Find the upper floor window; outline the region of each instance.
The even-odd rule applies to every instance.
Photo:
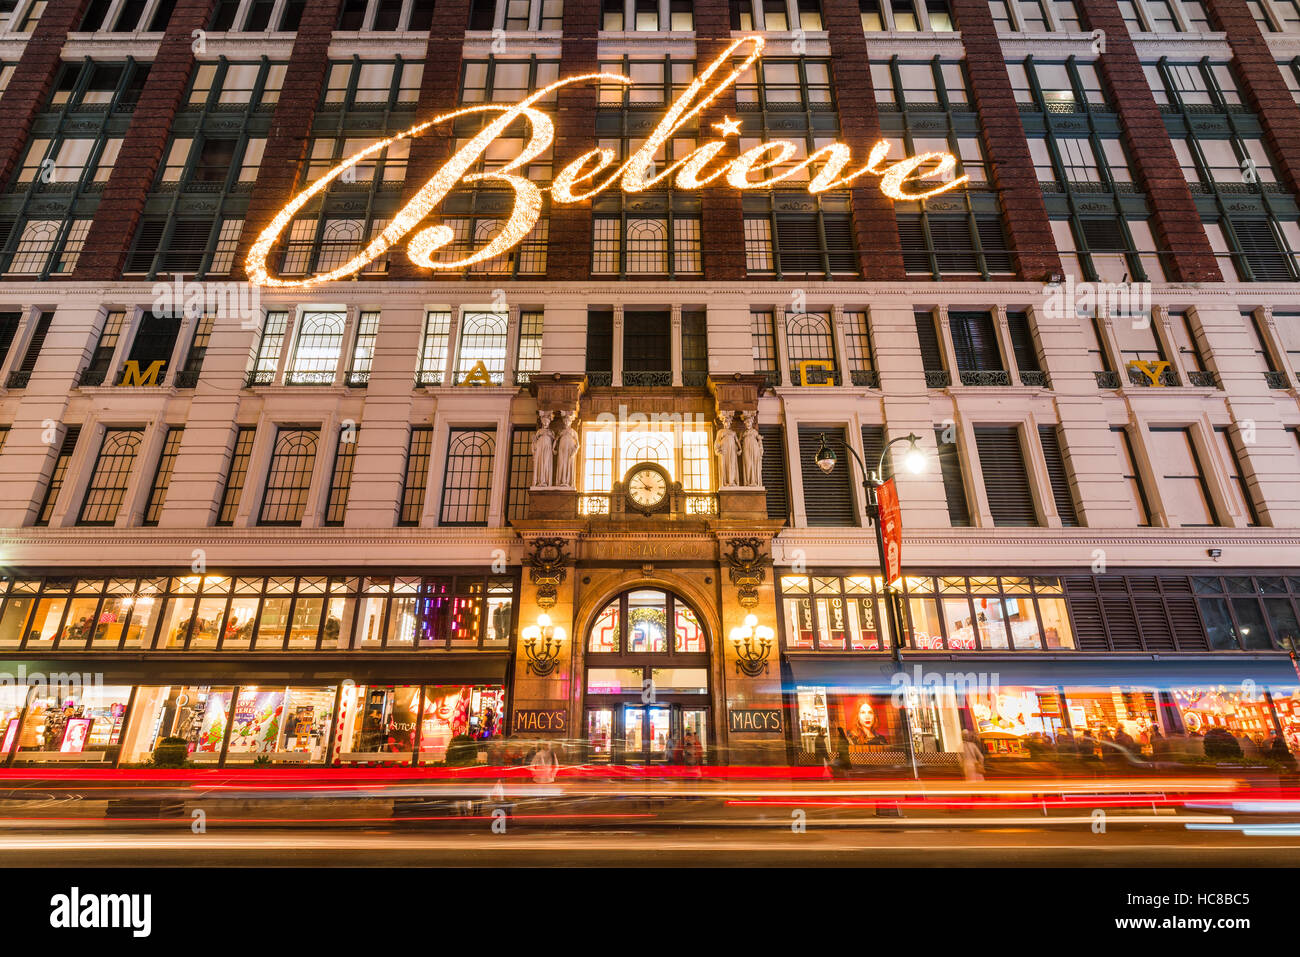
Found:
[[[244,63],[232,62],[223,58],[215,62],[197,63],[188,101],[190,107],[205,107],[210,110],[257,109],[273,107],[278,101],[287,68],[287,63]]]
[[[105,432],[78,519],[78,525],[112,525],[116,520],[127,491],[143,437],[143,430],[110,428]]]
[[[307,498],[312,481],[320,434],[319,429],[307,429],[292,427],[283,427],[278,430],[273,449],[263,496],[258,525],[301,525],[306,510]]]
[[[252,0],[245,5],[245,0],[218,0],[213,12],[210,29],[215,32],[292,32],[297,31],[308,0],[286,0],[280,8],[277,18],[277,0]],[[243,16],[239,16],[242,8]]]
[[[1185,427],[1151,427],[1149,431],[1151,461],[1159,476],[1159,486],[1166,515],[1170,526],[1193,527],[1213,526],[1220,524],[1206,481],[1199,454],[1193,442],[1191,430]]]
[[[693,511],[693,502],[703,502],[703,496],[712,492],[711,453],[711,429],[692,424],[584,422],[581,426],[580,508],[584,514],[609,514],[615,483],[621,483],[633,466],[644,463],[656,464],[667,473],[670,482],[680,482],[685,493],[696,493],[701,497],[687,500],[687,512]]]
[[[96,32],[131,33],[140,32],[159,33],[165,30],[176,5],[176,0],[126,0],[116,3],[111,0],[92,0],[86,10],[79,27],[79,32]]]
[[[485,60],[465,59],[462,68],[460,102],[464,104],[481,103],[515,103],[531,93],[549,86],[559,78],[559,60],[542,60],[535,57],[525,58],[491,57]],[[553,91],[540,102],[555,103],[559,91]]]
[[[492,477],[495,454],[495,429],[452,429],[449,434],[440,519],[441,525],[487,525],[492,489]]]
[[[48,0],[33,0],[16,20],[18,25],[13,32],[23,34],[29,34],[33,32],[41,18],[47,5]]]
[[[1054,63],[1038,61],[1008,61],[1007,70],[1017,102],[1021,107],[1048,113],[1080,113],[1108,109],[1108,101],[1094,63],[1073,57],[1062,63]]]
[[[399,0],[344,0],[341,7],[337,29],[341,31],[365,31],[388,32],[408,30],[417,31],[427,31],[431,28],[434,0],[411,0],[410,4]]]
[[[65,63],[61,66],[50,95],[49,109],[60,109],[96,111],[129,111],[135,107],[150,72],[150,65],[145,63],[114,63],[87,61],[82,63]]]
[[[840,376],[836,362],[831,315],[827,312],[806,312],[789,315],[786,320],[786,336],[790,367],[789,371],[791,383],[821,385],[827,383],[840,384]]]
[[[1242,105],[1241,93],[1229,65],[1225,63],[1178,63],[1166,60],[1153,64],[1144,64],[1144,71],[1156,102],[1162,106],[1177,109],[1190,109],[1203,113],[1205,107],[1213,107],[1219,110],[1230,110]]]
[[[329,110],[362,110],[391,109],[400,106],[412,107],[418,102],[424,67],[423,61],[375,61],[355,59],[348,61],[330,63],[324,94],[324,109]]]
[[[302,314],[294,342],[292,359],[285,377],[286,384],[328,385],[333,383],[342,349],[345,328],[347,320],[346,313],[341,311],[307,311]]]
[[[504,380],[507,344],[508,312],[465,311],[460,318],[457,355],[452,384],[456,385],[471,381],[480,384],[502,384]]]

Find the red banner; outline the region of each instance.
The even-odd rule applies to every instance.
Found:
[[[877,487],[877,497],[880,527],[885,549],[885,584],[891,584],[901,578],[901,546],[902,530],[900,506],[894,479],[890,478]]]

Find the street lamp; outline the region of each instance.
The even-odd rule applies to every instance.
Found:
[[[866,496],[867,514],[874,527],[891,642],[891,655],[898,672],[902,673],[902,642],[901,613],[896,604],[896,596],[888,579],[885,543],[879,515],[878,488],[883,482],[885,460],[893,446],[903,442],[909,443],[903,464],[912,474],[918,474],[925,469],[925,457],[918,444],[920,437],[913,432],[886,442],[882,448],[876,472],[870,472],[852,446],[846,442],[845,447],[856,461],[864,476],[862,485]],[[815,454],[815,463],[824,473],[830,474],[837,463],[837,456],[822,433],[820,437],[820,446]],[[918,775],[906,700],[905,696],[900,707],[904,735],[907,741],[914,777]]]

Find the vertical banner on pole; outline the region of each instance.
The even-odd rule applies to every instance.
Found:
[[[894,479],[890,478],[877,487],[877,499],[879,514],[880,529],[885,545],[885,583],[890,586],[901,578],[901,541],[902,531],[900,506]]]

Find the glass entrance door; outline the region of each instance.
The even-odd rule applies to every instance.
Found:
[[[709,756],[709,743],[707,709],[676,704],[645,705],[638,703],[625,703],[612,706],[597,706],[587,708],[587,730],[589,758],[593,763],[644,764],[682,763],[686,761],[685,736],[689,731],[700,744],[699,752],[707,763]]]

